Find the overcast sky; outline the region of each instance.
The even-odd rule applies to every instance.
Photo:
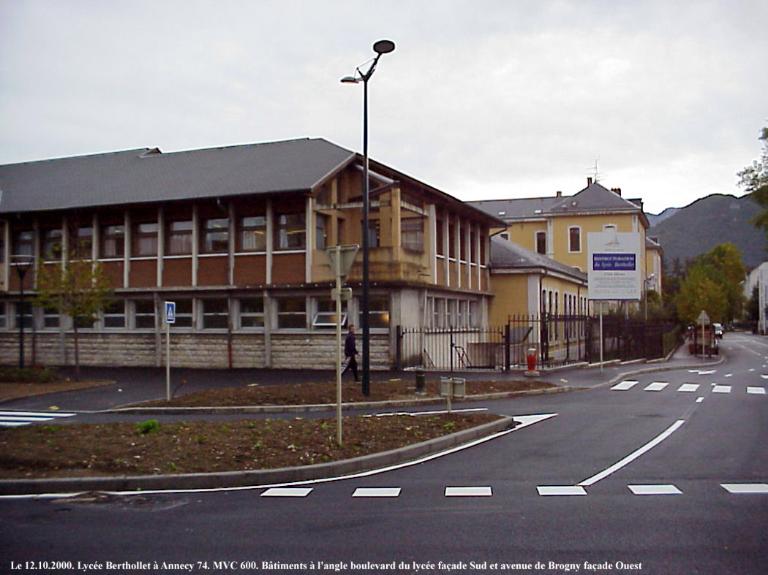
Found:
[[[338,82],[371,56],[373,41],[387,37],[398,45],[393,53],[383,56],[369,85],[370,157],[465,200],[571,194],[583,188],[597,160],[599,179],[606,187],[621,187],[625,197],[643,197],[648,212],[685,204],[711,193],[741,194],[735,173],[760,155],[759,129],[768,123],[768,4],[765,0],[675,1],[424,0],[198,1],[0,0],[0,164],[143,147],[173,151],[305,137],[323,137],[351,150],[362,151],[362,87]]]

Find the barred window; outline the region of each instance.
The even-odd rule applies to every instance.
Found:
[[[424,241],[423,220],[420,218],[406,218],[401,220],[401,243],[404,248],[414,251],[423,252],[424,250]]]

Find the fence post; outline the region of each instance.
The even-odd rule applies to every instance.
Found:
[[[455,344],[454,339],[454,329],[452,324],[450,327],[450,372],[453,373],[454,369],[454,348]]]
[[[511,331],[509,321],[505,327],[503,336],[504,340],[504,370],[509,373],[511,364]]]
[[[401,325],[397,325],[396,330],[396,368],[398,371],[402,369],[402,348],[403,334]]]

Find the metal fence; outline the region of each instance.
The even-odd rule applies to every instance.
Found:
[[[483,328],[397,328],[397,367],[452,371],[477,368],[511,370],[525,367],[528,353],[536,353],[538,367],[553,367],[582,362],[594,363],[600,360],[600,319],[587,316],[546,314],[542,315],[511,316],[506,325]],[[665,356],[677,344],[677,333],[673,325],[638,321],[616,316],[603,317],[603,360],[618,359],[625,361],[642,358],[651,359]]]

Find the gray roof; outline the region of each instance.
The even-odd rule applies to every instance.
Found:
[[[513,242],[495,235],[491,238],[490,269],[524,269],[539,268],[561,273],[583,282],[587,282],[587,274],[582,272],[575,268],[556,261],[544,255],[528,250]]]
[[[507,221],[518,219],[526,219],[559,214],[611,211],[643,212],[639,206],[594,181],[573,196],[553,196],[537,198],[532,198],[476,201],[470,203],[476,207],[490,214]]]
[[[198,198],[208,198],[293,191],[308,191],[355,157],[355,153],[325,140],[308,138],[294,140],[167,153],[147,148],[92,155],[5,165],[0,166],[0,213],[33,211],[154,202]]]

